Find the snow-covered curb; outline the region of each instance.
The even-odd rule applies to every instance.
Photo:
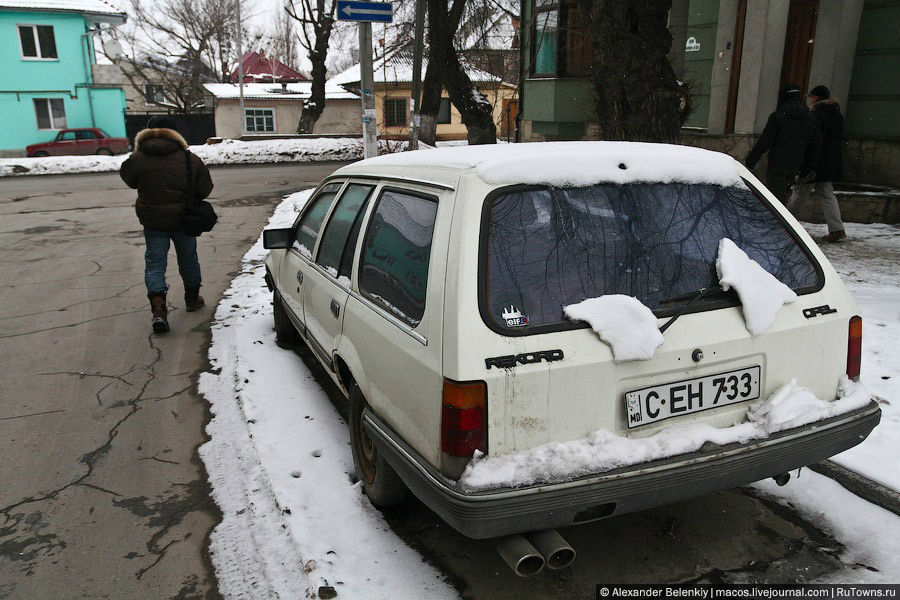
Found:
[[[357,160],[362,158],[362,143],[360,138],[320,138],[257,140],[251,141],[225,140],[217,144],[191,146],[190,149],[208,165],[340,161]],[[0,176],[64,174],[117,171],[129,154],[115,156],[68,156],[33,158],[0,159]],[[379,150],[388,151],[387,145],[383,142]]]
[[[244,257],[242,269],[217,308],[209,356],[213,369],[200,377],[199,390],[210,403],[213,417],[206,429],[211,438],[199,451],[210,477],[213,497],[222,510],[223,520],[211,534],[210,553],[224,598],[303,598],[318,597],[321,586],[329,586],[344,598],[452,598],[457,594],[421,556],[397,538],[362,493],[360,484],[351,483],[353,468],[347,428],[321,387],[294,352],[277,347],[272,328],[271,297],[263,283],[265,251],[259,239]],[[277,208],[269,223],[271,227],[288,226],[308,197],[309,191],[288,196]]]
[[[862,384],[855,383],[844,377],[839,387],[837,399],[830,402],[816,398],[810,391],[798,385],[793,379],[777,390],[768,399],[750,404],[746,421],[727,428],[718,428],[702,423],[671,426],[651,436],[630,438],[602,429],[580,440],[545,444],[526,451],[491,457],[477,456],[471,460],[459,481],[465,489],[476,490],[556,482],[696,451],[708,442],[720,445],[765,438],[774,433],[845,413],[864,406],[870,401],[870,395]]]

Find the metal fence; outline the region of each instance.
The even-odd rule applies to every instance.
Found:
[[[209,138],[215,136],[215,128],[214,115],[211,111],[202,113],[176,114],[161,115],[174,122],[176,130],[192,145],[203,144]],[[149,120],[152,116],[156,116],[160,113],[130,113],[125,115],[126,135],[132,144],[137,133],[146,127]]]

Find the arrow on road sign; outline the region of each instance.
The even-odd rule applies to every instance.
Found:
[[[392,5],[389,3],[373,2],[369,2],[354,0],[338,0],[337,12],[338,14],[338,20],[364,22],[392,22]]]

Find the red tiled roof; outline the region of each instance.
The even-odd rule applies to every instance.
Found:
[[[308,81],[307,77],[272,57],[267,57],[263,51],[248,51],[243,57],[244,83],[281,81],[292,82]],[[232,82],[238,82],[239,74],[236,66],[231,75]]]

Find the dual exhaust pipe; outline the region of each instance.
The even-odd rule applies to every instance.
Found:
[[[497,550],[501,557],[518,576],[527,577],[537,574],[545,567],[551,570],[558,570],[568,566],[575,560],[576,552],[556,530],[543,530],[523,535],[519,534],[504,537],[499,540]]]

